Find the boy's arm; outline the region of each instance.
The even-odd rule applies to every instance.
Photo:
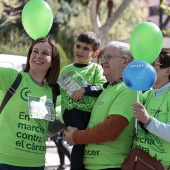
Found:
[[[103,90],[98,86],[94,85],[89,85],[85,86],[81,88],[76,91],[71,95],[71,99],[75,102],[81,101],[82,97],[85,95],[87,95],[91,97],[98,97]]]
[[[85,94],[83,94],[91,97],[98,97],[100,95],[103,90],[102,88],[97,85],[87,85],[83,87],[85,90]]]
[[[75,102],[77,102],[81,101],[81,100],[85,93],[85,89],[83,88],[81,88],[76,91],[71,95],[71,99]]]
[[[106,81],[106,79],[103,75],[103,68],[99,65],[97,64],[95,71],[94,80],[93,84],[89,84],[85,86],[82,87],[85,89],[85,95],[87,95],[91,97],[98,97],[101,93],[103,90],[103,85]]]

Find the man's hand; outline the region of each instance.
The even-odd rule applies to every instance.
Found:
[[[84,88],[80,88],[80,89],[76,91],[71,95],[71,99],[75,102],[81,101],[81,100],[85,93],[85,89]]]
[[[73,134],[77,129],[77,128],[69,126],[64,130],[64,137],[67,142],[70,146],[75,145],[74,141],[73,140]]]

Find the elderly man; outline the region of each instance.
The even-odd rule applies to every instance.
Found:
[[[124,69],[133,59],[130,50],[129,44],[124,42],[116,41],[111,41],[106,47],[104,53],[102,57],[102,63],[104,74],[108,82],[104,83],[104,89],[98,98],[93,108],[89,124],[88,129],[84,130],[78,130],[72,127],[68,127],[64,132],[67,143],[71,145],[76,144],[86,144],[84,155],[84,163],[85,169],[92,170],[120,170],[121,165],[125,158],[129,152],[132,143],[134,132],[134,120],[132,110],[132,104],[136,99],[136,92],[131,90],[126,87],[122,80],[122,74]]]

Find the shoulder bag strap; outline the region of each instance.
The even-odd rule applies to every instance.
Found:
[[[19,73],[17,77],[10,88],[8,90],[1,104],[0,109],[0,113],[1,113],[3,109],[9,100],[15,92],[19,85],[21,81],[22,77],[23,76]]]
[[[50,87],[52,91],[53,99],[54,109],[56,106],[56,100],[58,95],[60,95],[60,92],[58,83],[54,83],[56,84],[49,84]]]

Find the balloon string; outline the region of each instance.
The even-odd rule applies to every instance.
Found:
[[[137,102],[139,102],[140,95],[140,91],[137,91]]]
[[[135,133],[137,134],[138,121],[136,117],[135,122]],[[137,91],[137,102],[139,102],[140,95],[140,91]]]

